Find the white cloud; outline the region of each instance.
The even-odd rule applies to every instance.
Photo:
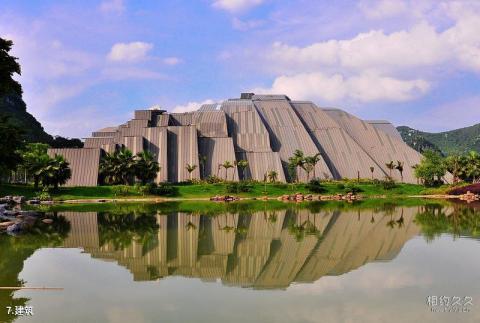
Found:
[[[300,99],[315,99],[342,104],[355,102],[360,103],[378,101],[400,102],[416,99],[427,93],[438,80],[438,73],[445,75],[460,71],[480,73],[480,32],[480,14],[476,11],[470,11],[462,7],[451,7],[449,14],[456,19],[446,28],[440,30],[425,21],[414,24],[411,28],[388,33],[382,30],[373,30],[361,33],[349,39],[339,40],[334,39],[313,43],[303,47],[290,45],[282,42],[275,42],[260,65],[276,74],[271,87],[256,90],[287,94]]]
[[[163,63],[167,65],[176,65],[182,62],[182,60],[180,58],[176,57],[167,57],[163,59]]]
[[[208,99],[202,102],[189,102],[183,105],[179,105],[175,106],[172,110],[172,112],[179,113],[195,111],[199,109],[203,104],[211,104],[215,102],[214,100]]]
[[[220,9],[225,10],[232,13],[236,13],[240,12],[245,11],[261,4],[265,1],[263,0],[217,0],[213,2],[213,6],[216,8]]]
[[[408,30],[398,31],[387,35],[381,30],[373,30],[369,32],[359,34],[355,37],[347,40],[331,40],[312,44],[305,47],[297,47],[277,42],[273,46],[270,57],[283,67],[289,69],[303,69],[307,67],[313,67],[318,68],[327,66],[359,70],[371,69],[384,72],[398,71],[407,67],[427,67],[452,62],[467,68],[474,68],[480,71],[480,34],[470,31],[480,28],[480,16],[473,19],[465,19],[449,29],[441,33],[437,32],[434,27],[426,23],[421,23]]]
[[[383,19],[399,15],[407,11],[407,6],[405,2],[401,0],[383,0],[377,1],[371,2],[371,1],[359,3],[361,4],[359,6],[362,11],[368,18],[375,19]]]
[[[125,11],[125,5],[123,0],[105,0],[104,2],[103,0],[99,7],[100,11],[107,13],[112,13],[110,12],[117,13],[121,13]]]
[[[324,74],[320,72],[313,72],[311,73],[302,73],[289,76],[280,76],[274,79],[272,87],[268,88],[259,88],[251,90],[256,93],[273,93],[286,94],[296,99],[300,99],[319,100],[331,102],[346,101],[368,102],[377,101],[390,101],[399,102],[413,99],[427,92],[431,85],[426,81],[421,79],[405,80],[373,74],[368,73],[350,77],[346,77],[338,73],[331,75]]]
[[[117,43],[113,45],[107,57],[110,61],[119,62],[137,62],[142,60],[146,58],[149,51],[153,48],[153,44],[144,42],[136,41],[138,42],[122,43]]]

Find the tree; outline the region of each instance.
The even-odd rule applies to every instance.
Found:
[[[272,170],[270,171],[269,171],[267,176],[268,176],[269,181],[273,183],[276,182],[278,176],[278,172],[274,171],[276,170]]]
[[[313,171],[313,177],[316,178],[316,165],[321,159],[321,155],[322,154],[318,153],[316,155],[310,156],[305,157],[304,161],[305,161],[304,165],[307,165],[309,165],[308,169],[314,170]],[[309,172],[307,172],[307,175],[309,179]],[[304,167],[305,170],[305,166]]]
[[[112,153],[107,153],[102,159],[100,163],[100,173],[106,183],[115,185],[118,184],[129,184],[135,174],[135,160],[132,152],[124,147]]]
[[[205,172],[205,168],[207,160],[207,156],[199,154],[199,163],[201,167],[201,178],[205,178],[206,176]]]
[[[393,161],[389,161],[391,162],[385,164],[386,166],[389,170],[389,175],[391,179],[392,177],[392,172],[394,168],[395,170],[395,165]]]
[[[247,160],[240,160],[237,162],[237,166],[241,171],[242,180],[243,179],[245,179],[245,169],[248,167],[249,163]]]
[[[305,162],[305,157],[303,151],[297,149],[292,157],[289,158],[289,169],[292,170],[292,176],[298,183],[299,178],[298,173],[298,169],[302,167],[304,167],[303,166]]]
[[[37,190],[40,180],[40,176],[39,174],[42,169],[46,167],[51,159],[47,153],[48,148],[48,144],[36,143],[29,143],[26,147],[22,155],[23,161],[22,166],[29,175],[33,177],[34,181],[34,186]]]
[[[455,155],[448,156],[445,160],[445,164],[447,171],[451,173],[453,177],[453,184],[457,184],[459,180],[461,172],[462,172],[462,157],[457,154],[453,154]]]
[[[197,165],[192,164],[188,164],[186,165],[186,169],[189,173],[189,177],[191,181],[192,179],[192,173],[197,167]]]
[[[446,167],[443,158],[439,153],[430,150],[424,151],[423,157],[420,164],[416,165],[414,169],[415,176],[423,181],[424,185],[429,186],[433,186],[441,182],[442,177],[446,174]]]
[[[47,166],[43,167],[38,173],[43,187],[53,186],[55,190],[59,188],[57,187],[66,183],[71,177],[71,171],[68,163],[62,155],[55,154],[55,156],[49,160]]]
[[[401,182],[403,182],[403,178],[404,164],[403,162],[397,160],[397,165],[396,163],[395,168],[399,171],[401,179]]]
[[[0,173],[5,173],[11,170],[15,170],[22,160],[21,153],[18,151],[24,146],[23,135],[23,131],[17,126],[12,124],[7,116],[0,115]],[[0,75],[2,73],[0,67]],[[0,42],[1,44],[1,37]]]
[[[374,166],[370,166],[370,169],[372,180],[374,179],[374,173],[375,169]]]
[[[476,181],[480,176],[480,155],[475,151],[470,151],[466,157],[467,164],[466,169],[468,177],[469,177],[474,184]]]
[[[152,181],[156,178],[157,174],[160,170],[159,164],[154,160],[154,156],[151,152],[147,151],[142,151],[136,155],[134,162],[134,171],[135,175],[141,182],[144,186],[147,182]]]
[[[13,75],[16,74],[21,75],[21,68],[19,63],[17,62],[18,58],[12,56],[8,53],[12,49],[13,41],[0,38],[0,97],[4,95],[14,93],[20,96],[22,95],[22,90],[21,86],[18,82],[13,79]]]
[[[227,176],[228,172],[227,174],[229,168],[233,168],[234,167],[232,163],[229,161],[225,161],[222,165],[222,166],[225,170],[225,181],[227,181]]]

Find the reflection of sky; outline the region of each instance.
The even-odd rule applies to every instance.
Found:
[[[428,244],[421,236],[407,242],[398,256],[393,261],[372,263],[340,276],[326,276],[311,284],[295,284],[284,290],[273,290],[263,291],[224,286],[219,282],[206,283],[196,279],[176,277],[168,277],[157,282],[133,282],[129,271],[115,263],[95,260],[75,249],[41,249],[28,259],[20,276],[30,286],[63,286],[65,291],[22,291],[16,293],[16,297],[24,296],[32,298],[29,304],[33,306],[37,322],[65,322],[80,318],[82,322],[295,322],[453,322],[480,322],[480,311],[476,304],[480,298],[479,286],[480,276],[479,242],[471,239],[454,239],[450,236],[444,235]],[[425,302],[427,295],[472,296],[474,304],[471,313],[431,313]],[[19,322],[32,322],[30,318],[21,318]]]

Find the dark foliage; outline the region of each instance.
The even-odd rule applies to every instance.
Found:
[[[462,195],[468,192],[469,191],[472,193],[476,194],[480,194],[480,183],[476,183],[478,184],[474,184],[466,186],[460,187],[453,189],[448,192],[451,195]]]
[[[327,192],[327,189],[324,187],[319,179],[312,179],[306,186],[306,188],[310,191],[316,193],[323,193]]]
[[[18,150],[22,148],[24,144],[23,139],[23,131],[18,127],[14,125],[10,122],[9,117],[4,116],[0,116],[0,171],[5,172],[9,170],[14,170],[18,164],[22,161],[21,154]]]
[[[226,188],[228,193],[237,193],[248,192],[252,191],[253,188],[251,184],[246,182],[232,182],[228,184]]]
[[[169,183],[161,183],[159,184],[151,183],[146,185],[147,186],[147,190],[149,194],[161,196],[174,196],[178,195],[178,188]]]
[[[83,143],[80,139],[76,138],[67,138],[59,136],[55,136],[49,143],[52,148],[83,148],[84,144]]]

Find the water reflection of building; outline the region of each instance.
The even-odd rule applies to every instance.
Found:
[[[113,242],[105,241],[102,245],[97,218],[101,214],[66,212],[62,214],[71,222],[71,234],[64,242],[64,247],[80,247],[95,258],[117,262],[131,271],[135,280],[151,280],[173,275],[201,278],[206,281],[221,279],[223,283],[228,285],[263,289],[288,287],[292,282],[313,282],[326,275],[337,275],[345,273],[372,261],[391,260],[398,254],[405,242],[420,232],[413,220],[418,208],[398,208],[391,215],[370,210],[334,211],[323,210],[315,214],[305,210],[288,210],[257,212],[253,214],[226,214],[215,216],[196,215],[184,213],[155,214],[159,227],[154,240],[147,243],[134,237],[126,247],[116,248]]]

